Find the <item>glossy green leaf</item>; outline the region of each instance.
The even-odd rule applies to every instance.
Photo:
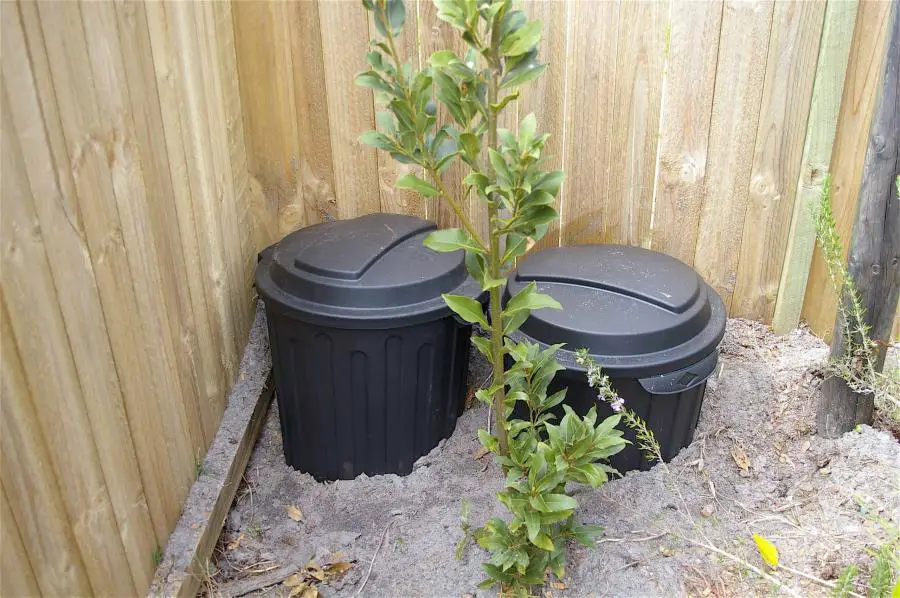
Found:
[[[500,46],[500,51],[503,56],[516,56],[524,54],[531,51],[539,43],[542,24],[540,20],[534,20],[526,23],[521,27],[512,32],[506,36]]]
[[[449,307],[464,320],[471,323],[476,323],[486,328],[489,326],[483,312],[481,304],[476,300],[469,297],[458,295],[443,294],[442,296]]]
[[[373,71],[367,71],[356,76],[355,83],[358,86],[365,87],[385,92],[394,95],[395,89],[378,74]]]
[[[536,535],[534,539],[529,538],[534,545],[544,550],[549,552],[555,550],[554,544],[550,537],[544,532],[541,532]]]
[[[530,498],[530,504],[537,510],[543,513],[548,513],[574,510],[577,506],[577,502],[574,498],[564,494],[540,494]]]
[[[401,189],[406,189],[414,191],[426,197],[433,197],[439,195],[440,193],[434,186],[411,173],[409,173],[399,177],[396,183],[396,188]]]
[[[481,248],[471,238],[466,232],[461,229],[454,228],[452,229],[438,229],[433,231],[423,240],[423,244],[427,247],[435,251],[442,252],[450,252],[462,249],[475,252],[482,252]]]
[[[388,137],[383,134],[376,131],[367,131],[361,134],[359,138],[362,143],[384,150],[393,150],[395,146]]]
[[[508,301],[504,310],[505,313],[512,313],[522,310],[532,310],[545,308],[562,309],[562,306],[554,299],[551,296],[537,292],[535,283],[531,282]]]

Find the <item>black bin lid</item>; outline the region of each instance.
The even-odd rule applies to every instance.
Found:
[[[641,248],[616,245],[585,245],[549,249],[533,254],[523,261],[510,281],[506,293],[507,298],[533,281],[541,292],[549,294],[562,304],[563,310],[542,309],[534,312],[522,326],[518,334],[545,344],[566,343],[566,350],[559,356],[565,366],[574,367],[572,351],[586,347],[610,375],[643,377],[672,372],[700,361],[714,351],[724,333],[726,316],[722,299],[689,266],[670,256]]]
[[[347,220],[322,223],[298,230],[263,252],[256,274],[256,285],[267,306],[309,322],[344,327],[366,328],[407,325],[440,318],[452,313],[441,298],[442,293],[460,294],[475,297],[482,296],[480,286],[467,275],[462,251],[439,253],[425,247],[422,240],[437,228],[435,224],[412,216],[378,213]]]

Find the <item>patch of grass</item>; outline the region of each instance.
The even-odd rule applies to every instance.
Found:
[[[161,546],[158,545],[152,553],[151,557],[154,567],[159,567],[162,561],[163,555],[163,551]]]

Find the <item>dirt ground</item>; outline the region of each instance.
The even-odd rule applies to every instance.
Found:
[[[709,384],[695,440],[668,465],[626,475],[597,490],[578,490],[579,520],[603,525],[606,531],[595,549],[570,548],[566,578],[544,588],[543,596],[740,596],[777,594],[779,590],[750,571],[748,567],[710,549],[715,548],[749,564],[764,568],[750,537],[757,532],[777,545],[783,564],[814,577],[833,581],[846,564],[856,563],[865,577],[872,560],[867,550],[877,549],[900,524],[900,445],[890,434],[865,426],[834,441],[814,436],[814,413],[827,347],[803,329],[781,339],[760,323],[730,319],[721,350],[722,368]],[[480,446],[474,433],[489,417],[482,405],[465,412],[451,438],[419,461],[411,476],[361,476],[355,480],[321,483],[284,465],[277,409],[274,403],[225,526],[206,585],[209,594],[288,596],[299,578],[288,576],[314,560],[316,565],[300,574],[307,579],[326,578],[316,586],[321,596],[491,596],[496,591],[477,590],[486,553],[470,542],[457,561],[453,551],[462,534],[459,516],[462,497],[470,501],[473,526],[503,512],[494,499],[503,477],[489,457],[475,459]],[[772,574],[802,596],[827,595],[828,588],[781,569]]]

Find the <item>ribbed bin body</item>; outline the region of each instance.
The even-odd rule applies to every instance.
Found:
[[[288,464],[321,480],[351,479],[360,474],[410,473],[415,460],[428,452],[454,430],[465,392],[470,328],[460,325],[451,317],[417,325],[385,330],[349,330],[308,324],[287,316],[276,316],[269,319],[270,338],[273,348],[273,365],[285,455]]]
[[[409,474],[415,461],[453,432],[465,394],[471,326],[458,320],[441,297],[445,293],[472,297],[482,302],[487,300],[478,283],[468,276],[462,251],[439,253],[425,247],[422,242],[437,226],[415,217],[392,214],[372,214],[354,219],[323,223],[294,232],[261,254],[256,273],[257,290],[266,304],[275,382],[286,463],[321,480],[351,479],[360,474]]]
[[[645,420],[660,444],[664,460],[668,461],[675,457],[681,449],[689,445],[692,441],[699,418],[706,387],[705,381],[682,392],[670,394],[654,394],[646,391],[634,377],[610,378],[613,386],[629,408]],[[587,385],[583,373],[569,370],[559,373],[551,387],[551,393],[564,387],[568,387],[566,403],[582,416],[595,404],[598,410],[598,421],[614,414],[607,404],[597,402],[597,393]],[[649,469],[654,464],[641,454],[634,432],[623,425],[624,437],[633,443],[610,459],[610,464],[620,472]]]

